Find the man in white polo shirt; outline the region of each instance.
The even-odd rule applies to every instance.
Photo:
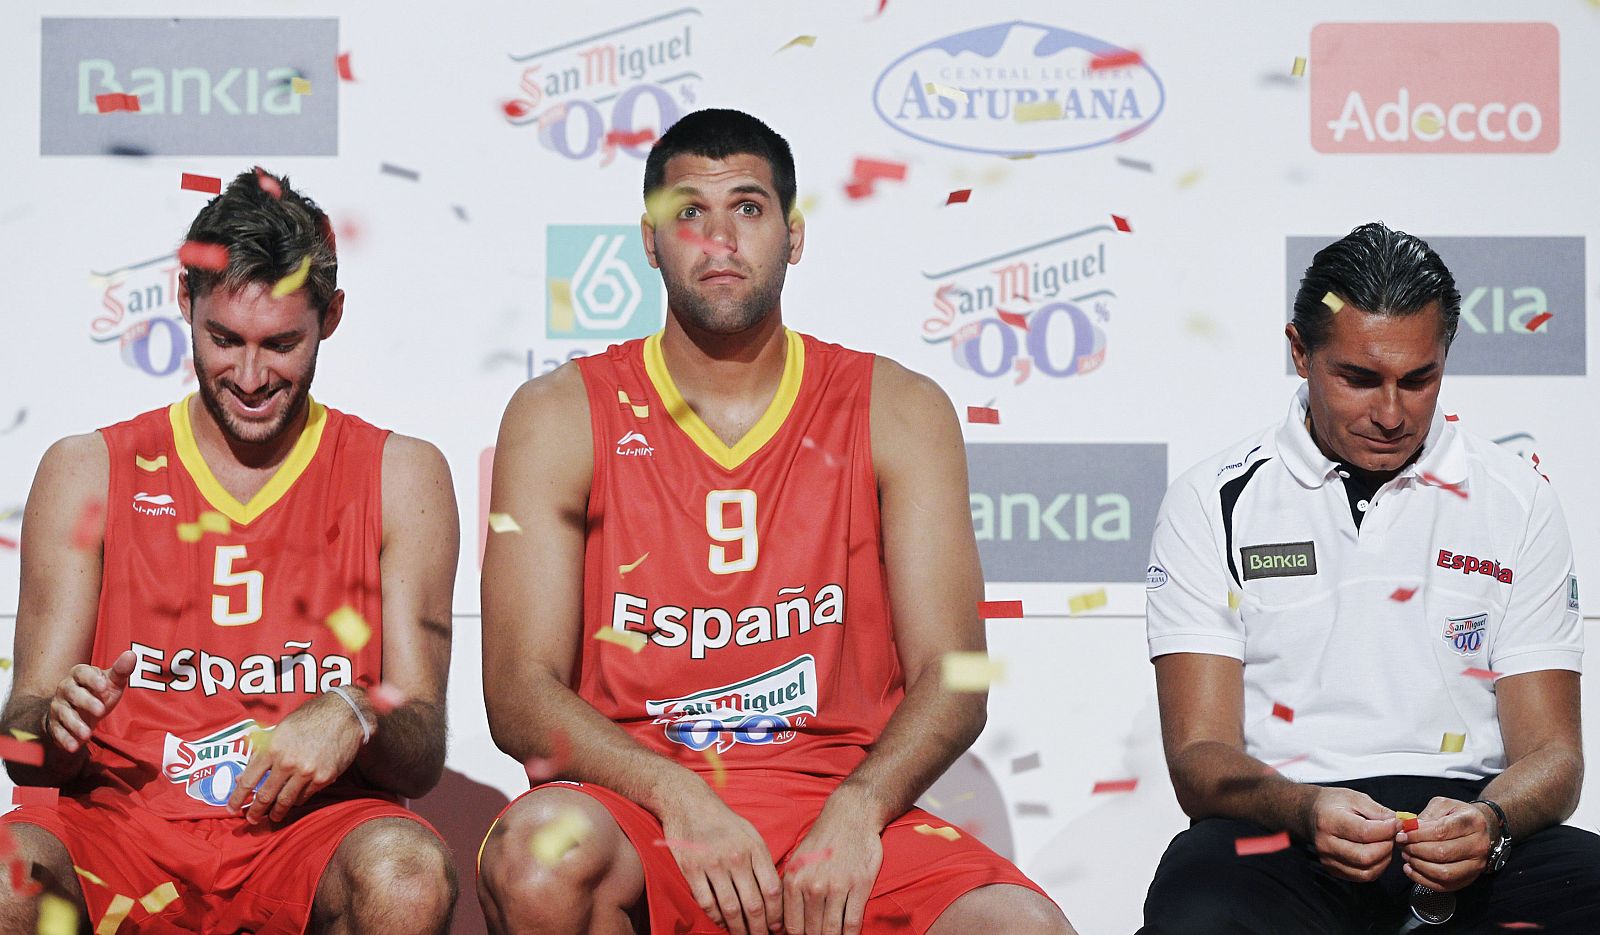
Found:
[[[1445,931],[1500,931],[1505,923],[1536,923],[1546,932],[1600,932],[1600,837],[1560,824],[1577,805],[1583,768],[1579,719],[1582,632],[1570,538],[1552,487],[1531,466],[1443,417],[1436,404],[1461,301],[1453,277],[1426,242],[1370,223],[1319,252],[1302,280],[1287,334],[1302,384],[1283,423],[1237,443],[1178,478],[1165,498],[1154,536],[1148,586],[1148,638],[1157,679],[1166,756],[1179,803],[1194,821],[1167,849],[1145,903],[1145,934],[1393,931],[1454,915]]]

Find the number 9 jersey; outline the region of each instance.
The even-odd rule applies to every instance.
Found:
[[[890,618],[869,423],[874,357],[785,330],[785,366],[776,394],[762,418],[734,446],[727,445],[691,410],[667,373],[659,333],[577,361],[589,403],[594,466],[587,511],[583,592],[584,637],[576,689],[580,697],[651,749],[701,772],[771,769],[842,778],[859,763],[904,695]]]

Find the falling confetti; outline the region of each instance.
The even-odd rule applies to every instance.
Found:
[[[960,104],[966,104],[968,99],[966,92],[940,84],[927,82],[924,87],[926,93],[947,99]]]
[[[290,78],[291,89],[294,94],[303,96],[312,94],[312,87],[310,81],[302,77],[296,76]]]
[[[488,526],[494,533],[522,533],[522,529],[515,519],[508,513],[489,513],[488,518]]]
[[[1329,290],[1322,298],[1322,303],[1329,308],[1332,313],[1336,313],[1343,309],[1345,304],[1344,300]]]
[[[1266,768],[1265,772],[1276,772],[1287,766],[1308,760],[1311,754],[1301,754],[1272,764],[1269,764]]]
[[[103,499],[91,498],[85,501],[73,526],[71,534],[71,542],[73,547],[80,550],[94,550],[100,546],[104,524],[106,504]]]
[[[273,737],[273,727],[256,727],[251,729],[247,735],[252,753],[259,751],[264,752],[270,751]]]
[[[371,628],[360,613],[346,604],[330,614],[326,619],[325,624],[344,648],[351,652],[359,652],[367,643],[371,636]]]
[[[619,576],[624,576],[638,568],[649,556],[650,552],[646,552],[634,561],[618,567]]]
[[[139,903],[149,913],[156,914],[178,898],[178,892],[172,881],[163,883],[139,899]]]
[[[367,693],[370,702],[375,712],[380,716],[386,715],[405,704],[407,700],[406,694],[399,688],[387,682],[382,682]]]
[[[1415,595],[1417,588],[1396,588],[1396,590],[1389,595],[1390,599],[1397,602],[1407,602]]]
[[[19,740],[7,737],[0,737],[0,759],[14,763],[36,766],[43,766],[45,748],[39,743]]]
[[[968,203],[972,193],[972,189],[961,189],[950,192],[947,196],[946,206],[954,204],[963,204]]]
[[[13,790],[12,801],[14,805],[23,806],[30,806],[54,809],[57,805],[60,791],[54,787],[16,786]]]
[[[831,848],[826,848],[822,850],[795,854],[786,861],[784,873],[786,874],[798,871],[806,866],[824,861],[830,858],[833,852]]]
[[[1091,795],[1131,792],[1136,790],[1138,783],[1138,778],[1129,778],[1129,779],[1097,781],[1092,788]]]
[[[141,112],[139,96],[131,94],[113,93],[97,95],[95,99],[98,113],[103,114],[122,111],[129,112]]]
[[[998,409],[978,406],[967,406],[967,421],[971,424],[1000,424],[1000,415]]]
[[[78,928],[78,910],[71,902],[52,893],[45,893],[39,898],[36,931],[38,935],[76,935]]]
[[[1238,856],[1249,856],[1273,853],[1288,849],[1290,845],[1289,835],[1286,831],[1270,835],[1253,837],[1240,837],[1235,840],[1235,851]]]
[[[551,735],[551,754],[547,757],[530,757],[523,765],[530,782],[535,785],[552,779],[562,772],[570,756],[570,742],[565,731],[554,729]]]
[[[178,524],[176,528],[176,534],[178,539],[182,542],[192,544],[200,541],[203,536],[203,532],[198,523],[192,523],[184,522]]]
[[[9,671],[12,667],[12,661],[10,658],[0,657],[0,670]]]
[[[281,200],[282,190],[279,180],[260,166],[256,166],[254,170],[259,188],[274,199]]]
[[[642,651],[649,639],[644,634],[632,631],[621,630],[610,626],[605,626],[596,632],[594,638],[599,641],[616,644],[624,647],[636,654]]]
[[[1105,588],[1099,589],[1070,597],[1068,602],[1070,615],[1077,615],[1098,608],[1107,606],[1108,598]]]
[[[188,173],[181,173],[181,189],[220,195],[221,189],[221,182],[220,178]]]
[[[1018,619],[1024,616],[1022,600],[1008,600],[1006,601],[980,601],[977,606],[980,619]]]
[[[1487,669],[1469,667],[1463,670],[1461,674],[1468,677],[1490,681],[1492,681],[1500,677],[1501,673]]]
[[[1553,317],[1553,313],[1548,311],[1544,311],[1535,316],[1527,322],[1526,329],[1530,332],[1535,332],[1546,322]]]
[[[131,910],[135,906],[135,902],[132,898],[122,894],[117,894],[113,899],[95,930],[96,935],[114,935]]]
[[[1307,61],[1305,57],[1296,57],[1293,62],[1290,74],[1294,77],[1303,77],[1305,73]]]
[[[1004,676],[1004,663],[990,658],[986,652],[967,652],[957,651],[945,653],[941,659],[941,675],[943,688],[952,691],[984,691],[992,684],[1003,682]]]
[[[225,245],[186,241],[177,252],[177,262],[187,267],[219,271],[227,269],[229,254]]]
[[[936,827],[924,823],[913,826],[913,830],[920,834],[939,837],[951,842],[959,840],[961,835],[955,828],[947,826]]]
[[[1203,170],[1197,168],[1191,170],[1178,178],[1177,182],[1178,188],[1187,188],[1191,187],[1203,177]]]
[[[339,54],[336,58],[336,69],[340,79],[346,81],[354,81],[350,61],[350,52],[346,52]]]
[[[1043,101],[1017,104],[1012,111],[1015,122],[1024,123],[1063,119],[1064,112],[1061,102],[1054,100]]]
[[[1153,167],[1151,163],[1146,161],[1137,160],[1124,156],[1118,156],[1116,161],[1122,166],[1149,173],[1153,172]]]
[[[1230,610],[1236,610],[1240,609],[1242,596],[1238,593],[1230,590],[1227,597],[1227,603]]]
[[[35,741],[40,736],[17,728],[11,728],[9,732],[16,740],[24,742]]]
[[[231,532],[231,523],[223,514],[213,511],[203,511],[198,518],[197,525],[202,532],[225,535]]]
[[[1139,52],[1123,50],[1118,52],[1100,54],[1095,56],[1090,63],[1090,72],[1128,66],[1142,65],[1142,58]]]
[[[1455,422],[1459,421],[1459,415],[1451,413],[1447,413],[1443,416],[1446,422]]]
[[[1404,811],[1397,811],[1394,816],[1401,821],[1401,831],[1406,832],[1417,830],[1420,824],[1418,817],[1415,813]]]
[[[709,256],[720,256],[731,255],[734,251],[734,247],[729,244],[716,241],[699,234],[687,227],[679,227],[676,232],[677,238],[698,248],[705,254]]]
[[[1416,129],[1422,134],[1434,134],[1438,133],[1443,129],[1443,125],[1441,121],[1430,114],[1424,113],[1418,113],[1414,121]]]
[[[630,132],[619,130],[613,130],[607,133],[604,139],[604,144],[608,147],[623,147],[636,146],[651,143],[656,139],[656,133],[650,127]]]
[[[1051,811],[1047,803],[1024,802],[1016,802],[1016,812],[1019,817],[1050,817]]]
[[[1294,718],[1294,709],[1280,703],[1274,702],[1271,714],[1275,717],[1287,722],[1293,723]]]
[[[579,810],[571,809],[560,812],[548,823],[535,832],[531,839],[531,854],[543,865],[552,866],[574,848],[578,846],[591,830],[588,820]]]
[[[276,282],[271,291],[271,297],[280,298],[291,294],[298,290],[304,285],[309,273],[311,257],[309,253],[303,257],[296,269]]]
[[[1444,753],[1458,753],[1463,752],[1466,735],[1462,733],[1445,732],[1442,738],[1439,752]]]
[[[82,877],[90,882],[102,887],[107,887],[106,882],[96,874],[84,868],[74,865],[73,869],[76,874]]]
[[[1011,773],[1014,775],[1040,768],[1041,764],[1041,756],[1039,752],[1035,752],[1019,757],[1013,758],[1010,765]]]
[[[419,171],[406,168],[386,162],[382,162],[380,168],[381,173],[392,175],[412,181],[419,181],[420,177]]]
[[[1123,217],[1115,215],[1110,215],[1116,229],[1121,232],[1127,233],[1131,233],[1131,227],[1127,219]]]
[[[781,52],[794,47],[801,46],[809,48],[814,47],[816,41],[816,37],[812,35],[798,35],[775,51]]]
[[[1432,474],[1424,471],[1421,476],[1425,482],[1442,488],[1454,494],[1462,499],[1468,499],[1467,493],[1456,484],[1452,484],[1444,481]]]
[[[716,788],[724,788],[727,782],[726,771],[721,757],[714,748],[708,747],[703,751],[703,755],[712,770],[712,785]]]

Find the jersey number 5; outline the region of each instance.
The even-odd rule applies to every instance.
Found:
[[[245,586],[244,610],[232,611],[232,598],[226,594],[212,594],[212,620],[215,625],[227,627],[248,625],[258,622],[261,617],[264,579],[263,573],[258,570],[235,571],[232,566],[236,560],[247,558],[245,545],[225,545],[216,547],[213,584],[218,587]]]
[[[729,543],[738,542],[737,558],[729,561],[726,547],[714,544],[709,547],[708,566],[712,573],[721,575],[749,571],[756,567],[759,550],[757,532],[757,501],[755,491],[746,489],[709,490],[706,501],[706,529],[710,538],[718,542]],[[734,526],[727,525],[725,507],[737,507],[738,521]]]

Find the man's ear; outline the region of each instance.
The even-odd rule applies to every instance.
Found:
[[[1304,379],[1309,379],[1310,359],[1310,354],[1305,345],[1294,324],[1292,322],[1286,325],[1285,334],[1289,341],[1291,353],[1298,375]]]
[[[652,268],[660,269],[656,254],[655,238],[656,226],[650,214],[647,210],[641,217],[640,224],[641,236],[648,263]]]
[[[805,219],[797,204],[791,208],[788,219],[788,227],[790,239],[790,247],[787,262],[791,265],[797,264],[802,257],[805,238]]]
[[[321,317],[319,328],[320,340],[325,340],[332,336],[341,321],[345,298],[345,292],[341,289],[337,289],[329,301],[327,310]]]
[[[192,317],[192,300],[186,271],[180,271],[178,279],[177,292],[177,299],[179,308],[184,321],[192,328],[193,324]]]

